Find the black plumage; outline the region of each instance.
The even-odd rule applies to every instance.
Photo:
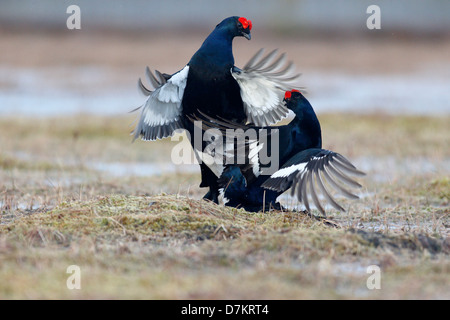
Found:
[[[323,194],[326,201],[338,210],[344,211],[343,207],[337,203],[333,196],[334,191],[354,200],[358,197],[346,188],[358,188],[362,186],[349,176],[365,174],[358,170],[343,156],[333,151],[322,149],[322,140],[320,123],[312,107],[306,98],[298,90],[287,91],[285,96],[286,106],[295,113],[294,119],[287,125],[269,128],[265,127],[243,126],[218,119],[209,119],[203,129],[218,128],[224,133],[226,129],[252,129],[261,134],[264,128],[270,137],[276,136],[276,139],[269,139],[262,144],[259,135],[256,141],[247,139],[243,147],[234,146],[233,152],[246,152],[248,162],[240,165],[233,164],[225,165],[222,174],[219,179],[219,189],[227,205],[232,206],[239,206],[251,211],[257,211],[280,207],[276,200],[281,194],[290,189],[292,195],[305,205],[306,209],[310,212],[309,196],[321,214],[326,214],[318,195]],[[274,143],[280,147],[276,159],[281,166],[268,175],[260,158],[250,151],[267,148],[269,151]],[[231,157],[224,152],[224,158]]]
[[[283,93],[300,76],[292,74],[292,63],[282,70],[285,62],[284,54],[276,60],[276,50],[264,57],[261,50],[243,69],[236,68],[231,45],[234,38],[240,35],[250,40],[251,21],[237,16],[227,18],[217,25],[185,67],[172,75],[162,74],[156,71],[154,76],[147,67],[147,77],[154,90],[147,89],[139,79],[139,87],[148,98],[142,109],[141,115],[134,132],[134,137],[146,140],[154,140],[172,136],[178,128],[187,131],[196,155],[200,162],[207,142],[202,141],[201,145],[194,145],[194,126],[187,116],[194,117],[202,113],[215,118],[222,118],[237,124],[253,123],[257,125],[271,125],[286,117],[288,112],[283,103]],[[208,166],[201,162],[202,180],[200,186],[211,188],[204,198],[218,202],[218,179]]]

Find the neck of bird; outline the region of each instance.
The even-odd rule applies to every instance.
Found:
[[[234,59],[232,51],[232,46],[233,38],[230,33],[225,30],[217,29],[208,36],[200,48],[196,53],[191,60],[190,65],[197,65],[209,68],[212,66],[226,68],[228,73],[230,68],[234,65]]]
[[[322,140],[320,123],[312,107],[304,107],[301,112],[295,112],[296,116],[295,120],[303,138],[307,138],[307,140],[311,142],[310,148],[322,148]]]

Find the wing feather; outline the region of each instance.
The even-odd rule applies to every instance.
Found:
[[[162,139],[173,135],[177,129],[183,129],[181,118],[182,106],[182,99],[187,80],[189,67],[187,66],[178,72],[170,76],[155,70],[156,77],[147,66],[146,70],[146,74],[150,83],[154,88],[154,92],[145,87],[140,79],[138,83],[141,89],[148,97],[143,106],[138,123],[133,133],[135,139],[140,137],[144,140],[153,140]]]
[[[293,74],[294,68],[294,64],[291,62],[284,66],[286,61],[285,54],[281,54],[277,59],[278,49],[274,50],[265,56],[263,54],[265,50],[261,49],[255,54],[245,66],[243,70],[236,68],[232,68],[231,72],[233,76],[239,84],[242,98],[248,122],[255,124],[257,126],[268,126],[274,124],[287,117],[289,112],[283,100],[285,91],[291,90],[295,88],[300,88],[296,85],[296,81],[301,74]]]
[[[352,193],[340,184],[360,189],[361,185],[347,175],[365,175],[362,171],[357,170],[353,164],[340,154],[328,150],[320,149],[308,149],[298,153],[289,159],[280,169],[270,176],[270,178],[263,183],[262,187],[279,192],[283,192],[290,188],[291,190],[291,196],[296,196],[299,202],[303,203],[308,211],[310,206],[308,198],[310,196],[316,208],[325,216],[325,211],[319,199],[319,193],[322,194],[326,201],[338,210],[345,211],[343,207],[336,201],[330,192],[332,190],[343,195],[348,198],[353,199],[358,199],[358,196]],[[331,187],[330,191],[327,187]]]

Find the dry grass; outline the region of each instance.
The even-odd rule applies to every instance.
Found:
[[[449,298],[450,249],[449,236],[449,189],[448,167],[441,172],[420,171],[400,173],[390,180],[376,180],[377,172],[371,172],[363,181],[367,193],[360,201],[344,202],[348,213],[329,212],[329,218],[338,224],[337,228],[295,212],[250,213],[199,200],[204,191],[198,188],[199,173],[169,172],[160,175],[124,176],[94,170],[89,164],[93,162],[130,164],[138,162],[167,163],[173,143],[166,141],[153,143],[131,142],[128,125],[132,119],[81,116],[68,119],[0,119],[0,214],[0,297],[5,299],[30,298],[55,299],[99,298],[200,299],[269,299],[334,298],[412,299]],[[408,117],[380,115],[319,115],[324,132],[325,146],[340,152],[352,159],[368,158],[375,162],[389,155],[400,160],[421,157],[432,163],[448,159],[448,118]],[[81,290],[70,290],[66,287],[67,267],[75,264],[81,267]],[[368,265],[381,267],[381,290],[369,290],[366,286]]]
[[[148,197],[124,196],[105,196],[89,201],[64,202],[50,212],[30,214],[0,227],[0,252],[4,258],[1,275],[9,280],[3,281],[0,289],[5,298],[133,298],[168,299],[172,298],[241,299],[356,298],[363,297],[382,298],[447,298],[448,255],[450,249],[448,241],[416,233],[386,234],[346,228],[332,228],[321,222],[313,220],[300,213],[280,212],[250,214],[242,210],[226,208],[202,201],[179,196],[160,195]],[[365,286],[367,275],[364,268],[373,264],[379,265],[383,271],[383,292],[369,291]],[[73,264],[79,265],[82,271],[82,290],[73,293],[65,287],[66,267]],[[426,287],[433,286],[433,295],[428,295],[427,291],[411,292],[404,288],[412,281],[401,282],[413,273],[421,275],[417,281]]]
[[[393,116],[381,113],[364,116],[352,114],[340,113],[342,114],[326,114],[318,116],[322,126],[324,147],[337,150],[343,154],[351,156],[389,156],[397,158],[412,157],[422,157],[442,159],[450,157],[450,150],[447,146],[450,140],[450,130],[444,130],[449,120],[448,116],[437,117],[417,116]]]

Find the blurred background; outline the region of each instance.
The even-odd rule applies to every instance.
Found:
[[[196,0],[190,1],[173,0],[165,1],[125,0],[103,1],[0,0],[0,114],[22,113],[42,116],[77,113],[123,114],[144,102],[136,89],[136,79],[144,75],[144,66],[170,73],[182,68],[216,24],[226,17],[233,15],[245,16],[253,21],[253,40],[235,39],[234,48],[237,66],[243,66],[249,57],[262,47],[286,52],[303,74],[301,85],[307,88],[317,112],[334,111],[381,111],[391,113],[436,114],[449,113],[450,45],[450,2],[445,0],[374,1],[344,0],[288,0],[264,2],[249,0],[218,2]],[[71,4],[78,5],[81,11],[81,30],[69,30],[65,24],[70,15],[66,11]],[[373,3],[380,7],[381,29],[369,30],[365,24],[370,15],[365,11]]]

